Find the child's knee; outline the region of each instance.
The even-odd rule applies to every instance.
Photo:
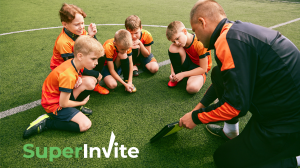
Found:
[[[150,62],[149,65],[150,66],[146,68],[150,71],[150,72],[154,74],[155,73],[159,70],[159,66],[157,62]]]
[[[194,85],[190,86],[187,86],[186,89],[189,94],[195,94],[195,93],[199,92],[200,88]]]
[[[89,119],[79,124],[80,132],[85,132],[86,131],[91,127],[92,123]]]
[[[104,78],[104,81],[108,88],[113,89],[115,89],[117,86],[117,82],[112,78],[114,77],[110,77],[108,76]]]
[[[86,77],[83,79],[83,83],[85,86],[85,90],[93,90],[94,89],[97,82],[97,79],[94,77],[88,76],[90,77]]]
[[[171,44],[169,48],[169,52],[174,53],[179,53],[181,47],[176,46],[175,44]]]

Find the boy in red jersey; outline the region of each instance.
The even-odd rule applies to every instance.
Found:
[[[66,4],[64,3],[61,8],[59,12],[61,21],[63,26],[63,28],[60,34],[57,38],[53,50],[53,55],[51,59],[50,66],[51,70],[55,69],[59,65],[70,58],[74,57],[73,51],[73,47],[76,39],[81,35],[88,35],[97,39],[96,36],[97,31],[95,23],[91,23],[88,28],[88,34],[84,27],[84,18],[86,17],[86,13],[80,8],[74,5],[70,4]],[[105,60],[103,56],[98,60],[99,64],[93,69],[99,73],[91,71],[86,73],[89,75],[94,76],[97,78],[103,67],[104,62]],[[95,90],[101,94],[108,94],[109,92],[107,89],[99,85],[96,85]]]
[[[159,66],[156,60],[151,52],[151,46],[154,42],[152,37],[150,33],[146,30],[142,29],[141,21],[139,17],[135,15],[132,15],[125,19],[125,26],[126,30],[130,32],[132,37],[133,42],[132,51],[133,65],[134,63],[133,70],[133,76],[137,76],[139,75],[138,71],[138,67],[135,65],[141,64],[148,70],[153,74],[157,72],[159,68]]]
[[[103,79],[106,85],[111,89],[113,89],[117,87],[117,80],[125,86],[125,90],[131,93],[136,91],[136,89],[132,83],[133,67],[131,45],[132,47],[132,41],[130,33],[126,30],[122,29],[116,32],[114,38],[108,40],[104,43],[103,48],[104,46],[106,60],[104,66],[104,67],[101,73],[103,75]],[[120,77],[121,71],[123,74],[124,80]]]
[[[85,67],[89,70],[93,69],[98,63],[98,59],[104,55],[104,50],[101,44],[96,40],[90,36],[82,35],[76,41],[74,47],[74,59],[69,59],[57,67],[49,74],[44,83],[42,89],[42,99],[41,104],[47,113],[41,116],[30,124],[24,132],[23,138],[28,138],[33,135],[41,132],[47,129],[55,129],[78,132],[83,132],[88,130],[91,126],[91,121],[86,115],[75,107],[82,106],[86,104],[89,99],[89,95],[93,90],[97,82],[102,78],[101,74],[98,79],[90,76],[81,76],[81,73]]]
[[[201,88],[205,82],[207,72],[211,69],[212,63],[210,52],[204,47],[202,43],[198,41],[194,34],[188,33],[183,23],[179,21],[174,21],[168,25],[166,32],[167,39],[173,43],[169,48],[169,55],[171,63],[171,71],[170,80],[168,84],[169,87],[175,87],[179,81],[188,76],[188,79],[186,89],[188,93],[193,94],[198,92]]]

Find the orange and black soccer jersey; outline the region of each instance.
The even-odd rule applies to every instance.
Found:
[[[103,45],[103,47],[105,51],[105,55],[106,59],[104,65],[107,65],[107,61],[112,61],[114,62],[117,57],[118,53],[118,51],[114,44],[113,45],[114,39],[114,38],[107,40]],[[127,55],[130,56],[132,55],[132,50],[130,47],[127,51]]]
[[[73,59],[68,59],[70,60],[65,61],[51,72],[46,79],[43,84],[42,91],[42,97],[41,104],[47,113],[54,113],[54,115],[56,111],[61,108],[59,105],[59,100],[61,91],[62,92],[66,92],[71,93],[74,87],[79,75],[73,63]]]
[[[73,58],[74,56],[73,52],[73,48],[75,41],[78,36],[75,35],[70,32],[68,34],[68,30],[64,28],[63,28],[59,36],[57,37],[54,48],[53,49],[53,55],[51,59],[50,66],[51,70],[55,69],[58,66],[62,63],[64,62],[63,56],[64,57],[69,57]],[[84,29],[82,35],[87,35],[86,29],[85,31]]]
[[[189,47],[184,47],[184,49],[194,64],[200,66],[199,59],[201,59],[207,57],[208,57],[208,64],[207,73],[210,70],[212,65],[211,53],[210,49],[208,52],[207,48],[204,48],[203,44],[199,41],[198,41],[196,36],[194,34],[193,36],[193,40]]]
[[[291,133],[300,131],[300,52],[292,42],[277,31],[273,30],[253,24],[239,21],[231,22],[225,18],[220,22],[211,36],[209,49],[215,49],[215,58],[222,77],[224,88],[224,92],[222,97],[217,104],[192,112],[193,121],[198,124],[225,121],[244,116],[249,110],[252,114],[252,117],[266,129],[272,132],[281,133]]]
[[[142,29],[141,31],[141,35],[140,40],[144,46],[149,46],[153,44],[154,43],[152,35],[146,30]]]

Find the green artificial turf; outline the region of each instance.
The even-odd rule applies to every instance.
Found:
[[[191,130],[184,129],[177,133],[164,138],[153,144],[149,143],[150,138],[156,134],[164,125],[176,121],[186,113],[192,110],[200,100],[210,84],[210,72],[205,84],[198,94],[190,95],[185,90],[186,79],[175,88],[168,88],[167,84],[170,73],[169,64],[161,67],[157,74],[153,75],[145,72],[132,80],[137,89],[136,93],[130,94],[124,91],[124,87],[120,85],[108,95],[92,94],[87,106],[95,112],[90,118],[92,122],[92,128],[84,133],[76,133],[54,130],[50,130],[26,140],[22,138],[23,132],[30,122],[45,112],[41,106],[0,119],[0,167],[79,167],[83,166],[90,167],[198,167],[211,168],[215,167],[213,161],[213,152],[225,141],[210,134],[206,131],[204,125],[200,125]],[[54,43],[62,28],[48,29],[0,36],[0,79],[1,83],[0,90],[0,111],[6,110],[41,99],[41,88],[44,80],[50,72],[49,65]],[[75,0],[66,2],[78,5],[87,13],[85,24],[93,22],[97,24],[123,24],[127,16],[137,14],[145,25],[161,25],[166,26],[174,20],[181,20],[189,29],[189,12],[196,1],[167,0],[163,1],[156,0],[148,1],[144,0],[82,1]],[[16,0],[12,1],[0,1],[0,16],[2,23],[0,27],[0,34],[11,32],[31,29],[62,26],[58,16],[58,11],[64,1],[58,0],[51,1],[31,0],[24,1]],[[295,19],[300,16],[300,4],[273,1],[221,0],[219,2],[223,7],[229,19],[250,22],[264,26],[269,27]],[[76,148],[86,144],[90,147],[107,148],[110,140],[111,132],[115,134],[118,148],[123,145],[128,148],[133,147],[139,148],[138,158],[122,158],[120,154],[115,158],[113,149],[110,158],[105,158],[101,149],[101,158],[97,158],[94,152],[94,158],[85,158],[82,150],[77,158],[73,157],[68,159],[62,156],[49,162],[49,147],[58,147],[62,150],[67,147]],[[152,52],[159,63],[168,59],[167,51],[170,43],[165,36],[165,28],[143,27],[152,34],[154,41]],[[279,31],[286,36],[300,49],[299,33],[300,21],[274,29]],[[22,149],[25,144],[32,144],[40,149],[42,155],[44,147],[48,148],[48,158],[24,158],[23,155],[29,155]],[[116,31],[125,26],[98,26],[97,38],[103,44],[107,39],[112,38]],[[240,132],[244,127],[252,114],[248,114],[240,120]]]

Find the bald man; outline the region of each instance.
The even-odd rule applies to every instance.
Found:
[[[198,105],[190,112],[184,115],[180,120],[179,125],[192,130],[198,124],[205,124],[226,121],[224,128],[211,124],[207,126],[210,132],[228,139],[228,141],[217,149],[214,154],[214,160],[217,167],[228,167],[232,168],[237,167],[266,167],[279,168],[296,167],[300,162],[300,118],[300,53],[296,46],[289,40],[277,31],[249,23],[238,21],[233,22],[228,20],[223,9],[217,2],[210,0],[203,0],[197,2],[190,12],[190,21],[192,29],[196,34],[197,38],[202,42],[205,48],[211,49],[215,49],[215,58],[217,65],[212,71],[212,84]],[[236,131],[238,118],[244,116],[249,110],[252,114],[252,116],[241,134]],[[219,102],[210,106],[209,105],[215,98],[219,98]]]

